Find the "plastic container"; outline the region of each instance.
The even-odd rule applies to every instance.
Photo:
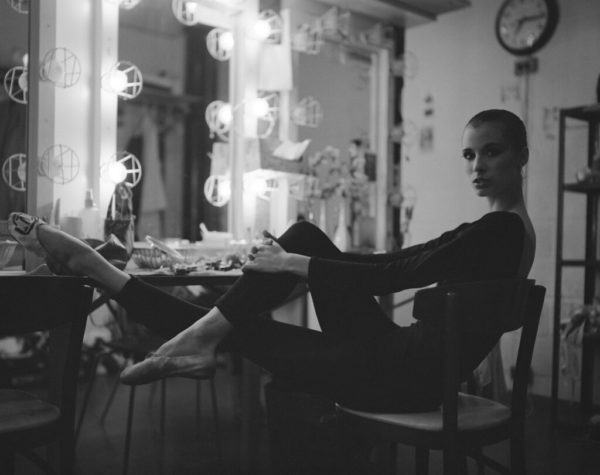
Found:
[[[80,214],[80,216],[82,223],[82,237],[102,240],[104,239],[103,220],[100,211],[95,202],[92,189],[88,189],[86,192],[84,207]]]

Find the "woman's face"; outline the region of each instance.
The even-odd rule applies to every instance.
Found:
[[[477,126],[468,125],[464,130],[462,142],[462,155],[465,160],[467,174],[478,196],[495,198],[521,189],[521,169],[527,160],[527,148],[520,151],[516,150],[512,143],[506,139],[502,126],[488,121]]]

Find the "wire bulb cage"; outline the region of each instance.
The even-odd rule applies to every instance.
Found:
[[[19,152],[8,157],[4,162],[2,166],[2,177],[4,181],[13,191],[24,192],[26,189],[27,165],[27,155]]]
[[[29,9],[30,1],[28,0],[7,0],[7,3],[10,5],[12,9],[21,14],[27,14],[29,13]]]
[[[136,7],[141,1],[142,0],[118,0],[119,9],[120,8],[126,10],[130,10]]]
[[[256,137],[261,138],[267,138],[272,132],[277,122],[280,106],[279,94],[275,92],[259,92],[256,98],[247,100],[240,105],[244,107],[244,117],[256,121]]]
[[[60,47],[48,51],[43,58],[40,70],[40,79],[51,82],[57,87],[66,88],[74,86],[80,78],[81,74],[81,64],[79,59],[73,52],[66,48]]]
[[[207,49],[212,57],[220,61],[225,61],[230,59],[233,51],[234,43],[233,33],[229,30],[221,28],[214,28],[207,34],[206,41]]]
[[[210,175],[204,183],[204,195],[209,204],[216,207],[223,207],[228,203],[231,197],[231,181],[228,175]]]
[[[191,26],[201,22],[201,15],[200,0],[172,0],[172,12],[178,21],[187,26]]]
[[[406,50],[406,51],[392,62],[392,72],[394,76],[401,77],[408,79],[412,79],[416,77],[418,72],[419,67],[418,60],[417,56],[411,51]]]
[[[292,36],[292,49],[296,51],[312,55],[319,55],[323,41],[322,31],[318,28],[314,28],[307,23],[306,23],[299,26],[295,33]]]
[[[283,21],[280,15],[274,11],[269,9],[270,10],[264,10],[260,12],[256,21],[251,28],[251,36],[256,39],[265,43],[277,44],[281,43]]]
[[[312,96],[307,96],[299,101],[293,109],[291,119],[295,125],[313,128],[319,127],[323,119],[323,111],[320,102]]]
[[[80,161],[78,156],[68,145],[58,144],[49,147],[44,151],[40,159],[39,170],[41,174],[56,184],[66,184],[72,181],[78,176],[80,168]]]
[[[390,136],[393,142],[396,143],[401,144],[408,148],[412,147],[417,141],[418,129],[415,123],[408,119],[403,120],[403,121],[396,124],[392,128],[390,132]]]
[[[16,66],[7,71],[4,77],[4,88],[10,98],[14,101],[21,104],[27,104],[28,100],[28,72],[27,67],[21,66]]]
[[[231,104],[219,100],[210,102],[205,111],[205,119],[210,131],[210,137],[212,138],[216,135],[222,140],[227,142],[229,139],[229,133],[231,129],[233,118],[233,109]]]
[[[112,66],[108,72],[103,75],[102,80],[102,87],[105,91],[116,94],[120,98],[124,100],[129,100],[135,98],[140,94],[143,88],[143,77],[139,68],[134,64],[128,61],[119,61]]]
[[[273,192],[279,188],[279,180],[276,174],[269,170],[258,169],[244,174],[243,181],[244,192],[250,194],[255,197],[267,201],[271,199]]]
[[[140,181],[142,177],[142,168],[141,163],[135,155],[126,151],[119,151],[112,156],[109,160],[101,165],[100,174],[102,179],[115,185],[121,183],[125,183],[131,187],[135,187]]]
[[[326,37],[338,39],[347,39],[350,35],[350,27],[351,13],[348,11],[341,12],[339,8],[334,6],[317,19],[315,23],[315,28],[320,31]]]

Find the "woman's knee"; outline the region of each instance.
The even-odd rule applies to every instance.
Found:
[[[307,221],[298,221],[292,225],[282,234],[278,240],[279,244],[287,251],[308,255],[317,255],[326,254],[337,251],[337,249],[325,233],[319,228],[313,224]]]

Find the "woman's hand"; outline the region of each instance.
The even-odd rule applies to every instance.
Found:
[[[260,246],[253,246],[246,262],[242,268],[242,271],[252,270],[271,273],[290,272],[301,277],[307,277],[309,265],[310,257],[285,251],[276,241],[272,235],[265,231],[263,234],[265,238]]]
[[[252,247],[247,261],[242,268],[242,271],[252,270],[264,272],[275,273],[287,271],[286,266],[286,262],[289,255],[272,237],[265,237],[260,245]]]

